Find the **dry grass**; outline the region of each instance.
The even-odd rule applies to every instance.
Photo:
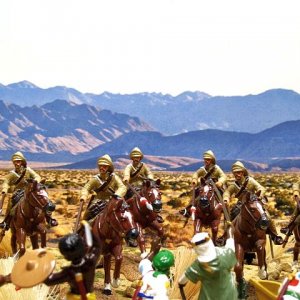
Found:
[[[171,299],[179,299],[176,281],[182,270],[186,268],[193,259],[191,255],[183,254],[188,251],[189,242],[193,234],[193,225],[191,219],[184,228],[185,218],[180,215],[178,211],[189,203],[191,195],[191,174],[178,172],[154,172],[156,178],[160,178],[162,182],[161,189],[163,196],[163,208],[162,215],[165,220],[164,225],[168,238],[165,246],[173,251],[176,256],[176,263],[174,275],[174,284]],[[58,238],[68,233],[72,232],[77,214],[80,189],[96,171],[96,170],[38,170],[38,172],[46,181],[49,196],[57,205],[53,217],[57,218],[60,225],[50,230],[48,234],[48,246],[55,248],[57,247]],[[260,183],[266,187],[269,200],[269,209],[276,221],[278,229],[286,223],[288,218],[285,214],[286,209],[293,209],[294,204],[291,200],[292,193],[291,184],[296,181],[298,181],[299,173],[282,173],[278,174],[252,174]],[[285,249],[279,246],[273,246],[275,258],[271,259],[271,253],[269,243],[267,241],[267,261],[271,266],[274,261],[287,262],[292,263],[292,254],[290,250],[293,245],[293,238],[291,237]],[[10,245],[9,236],[7,233],[6,236],[0,245],[0,254],[3,258],[10,254]],[[251,266],[245,265],[245,278],[257,277],[257,266]],[[123,293],[122,289],[116,289],[116,299],[128,299]],[[186,286],[185,291],[191,295],[193,290],[200,289],[192,285]],[[7,173],[7,170],[0,170],[0,185],[3,178]],[[150,230],[146,236],[148,244],[153,234]],[[125,247],[127,253],[136,255],[136,251],[133,251]],[[101,278],[102,283],[103,271],[102,269],[97,272]],[[278,280],[282,280],[286,273],[283,272]],[[125,284],[130,286],[131,282],[125,280]],[[228,173],[230,182],[234,179]],[[223,226],[221,226],[219,235],[222,234]],[[278,208],[279,204],[284,206]],[[31,246],[28,242],[27,246]],[[62,259],[58,256],[58,260]],[[97,282],[97,290],[99,285]]]

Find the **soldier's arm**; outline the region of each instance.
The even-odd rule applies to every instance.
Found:
[[[253,185],[254,189],[256,192],[260,191],[261,193],[260,192],[260,197],[263,197],[265,195],[266,189],[253,178],[251,176],[249,179],[249,184],[248,182],[249,187],[251,185]]]
[[[192,179],[192,184],[197,185],[198,183],[198,181],[199,177],[203,177],[205,174],[204,168],[200,167],[202,168],[200,168],[193,174]]]
[[[8,193],[10,189],[13,184],[13,183],[17,178],[17,176],[12,173],[9,173],[9,174],[5,176],[4,181],[2,185],[2,194],[6,194]]]
[[[126,183],[130,181],[130,174],[131,168],[131,164],[130,164],[126,166],[124,172],[123,181]]]
[[[29,172],[30,176],[30,178],[36,180],[38,182],[42,181],[41,180],[41,179],[40,175],[35,172],[34,170],[29,167],[27,167],[27,171]]]
[[[114,176],[115,184],[116,187],[115,194],[121,197],[124,197],[127,191],[127,188],[126,187],[118,175],[115,174]]]
[[[84,186],[81,190],[80,195],[80,199],[83,199],[81,200],[86,201],[89,196],[90,193],[96,188],[97,188],[97,180],[95,178],[91,178]]]
[[[223,200],[224,202],[228,202],[229,203],[231,196],[235,193],[237,193],[237,190],[234,184],[231,184],[231,186],[230,184],[224,192],[223,195]]]
[[[216,184],[218,184],[216,185],[220,187],[222,186],[226,183],[227,179],[227,177],[225,173],[223,171],[219,166],[216,166],[218,178],[218,180]]]
[[[145,177],[149,179],[153,180],[154,178],[153,174],[147,165],[144,164],[143,167],[144,167]]]

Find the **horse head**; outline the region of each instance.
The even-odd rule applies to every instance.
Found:
[[[204,180],[203,182],[201,179],[201,184],[198,190],[198,194],[199,192],[197,199],[198,199],[197,204],[198,207],[203,210],[209,210],[213,204],[212,201],[214,196],[214,192],[212,187],[210,184],[206,184]]]
[[[245,190],[242,195],[241,199],[242,205],[241,210],[241,214],[242,218],[244,218],[248,220],[248,222],[254,224],[256,228],[260,229],[265,231],[268,227],[270,223],[270,221],[267,215],[263,206],[263,204],[260,198],[260,191],[256,193],[252,193],[249,191]]]
[[[120,235],[125,238],[126,241],[129,246],[136,247],[137,245],[136,239],[137,239],[139,233],[138,232],[137,226],[130,211],[129,210],[129,206],[124,200],[120,198],[116,199],[117,198],[112,198],[108,204],[105,218],[109,223],[112,228]]]
[[[152,206],[154,212],[159,213],[162,209],[162,202],[160,188],[160,179],[155,180],[148,180],[144,181],[141,193],[141,195],[145,197]]]
[[[50,200],[46,191],[46,187],[43,184],[39,183],[35,180],[30,180],[26,181],[28,182],[27,186],[25,190],[25,198],[32,207],[36,207],[46,212],[51,212],[55,210],[55,204],[53,204]]]

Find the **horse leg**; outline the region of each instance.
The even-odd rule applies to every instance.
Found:
[[[116,288],[119,286],[120,282],[120,274],[121,266],[123,258],[122,253],[122,246],[121,244],[113,248],[113,254],[115,258],[115,266],[113,278],[112,285],[115,289]]]
[[[32,235],[31,234],[30,238],[32,246],[33,249],[37,249],[39,248],[38,239],[38,234],[36,233]]]
[[[16,237],[17,243],[19,247],[20,255],[19,253],[20,257],[24,254],[26,250],[25,246],[26,240],[26,234],[24,228],[18,228],[16,231]]]
[[[161,224],[156,220],[150,224],[150,228],[157,232],[157,233],[160,238],[162,243],[164,243],[166,241],[167,237],[165,234],[165,232],[163,226],[161,226]]]
[[[238,295],[238,299],[246,299],[247,292],[246,291],[246,286],[247,288],[246,282],[243,275],[244,259],[244,251],[243,247],[239,244],[235,244],[235,250],[237,261],[236,266],[235,264],[234,270],[236,275],[237,287]]]
[[[112,295],[111,286],[111,278],[110,274],[111,266],[111,254],[106,254],[102,257],[104,257],[104,274],[105,272],[104,287],[103,294],[108,295]]]
[[[17,248],[16,235],[16,231],[12,229],[11,232],[11,243],[12,253],[15,254],[17,253]]]
[[[46,234],[47,232],[44,224],[39,224],[37,227],[40,234],[41,240],[41,248],[45,248],[46,246]]]
[[[260,279],[267,279],[268,273],[267,275],[266,265],[266,261],[265,256],[266,258],[265,245],[265,241],[260,240],[260,241],[257,242],[257,246],[256,253],[257,251],[258,264],[259,268],[258,275]]]
[[[214,244],[215,246],[216,244],[217,236],[219,224],[219,222],[212,222],[211,228],[212,234],[212,240]]]
[[[202,224],[201,220],[197,218],[197,219],[194,220],[194,234],[201,232],[201,226]]]
[[[142,228],[139,223],[136,223],[137,229],[139,233],[138,238],[137,236],[137,240],[141,253],[141,257],[144,258],[143,256],[145,256],[149,253],[146,252],[145,241],[144,235],[142,229]]]

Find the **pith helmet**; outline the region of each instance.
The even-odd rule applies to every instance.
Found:
[[[236,161],[232,166],[231,171],[232,169],[233,174],[235,172],[243,171],[245,176],[249,175],[248,174],[248,172],[243,163],[239,161]]]
[[[17,151],[19,152],[14,153],[11,158],[12,162],[19,160],[26,162],[26,160],[24,156],[21,152]]]
[[[141,150],[137,147],[135,147],[135,149],[134,147],[130,153],[130,158],[133,159],[135,157],[141,157],[141,159],[143,158],[143,154]]]
[[[109,166],[109,172],[113,172],[114,168],[113,163],[111,157],[107,154],[105,154],[105,155],[99,158],[97,162],[98,166],[103,165]]]
[[[209,150],[203,153],[203,159],[211,159],[214,165],[216,163],[216,159],[214,154],[212,150]]]
[[[172,252],[168,250],[161,250],[154,256],[153,261],[153,265],[155,269],[155,270],[168,273],[169,269],[174,265],[175,260],[174,256]]]

